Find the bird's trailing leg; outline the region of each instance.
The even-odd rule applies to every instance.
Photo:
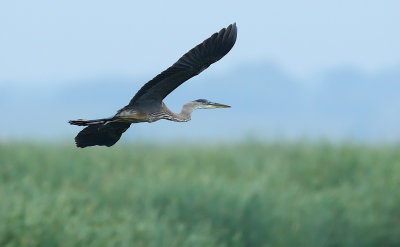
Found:
[[[71,125],[86,126],[100,124],[105,124],[113,120],[113,118],[102,118],[104,119],[87,120],[82,119],[74,120],[70,120],[69,122]]]

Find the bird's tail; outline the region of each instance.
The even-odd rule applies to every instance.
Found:
[[[98,124],[105,124],[115,119],[111,118],[113,117],[109,118],[106,118],[90,120],[79,119],[77,120],[71,120],[68,122],[72,125],[85,126],[95,125]]]

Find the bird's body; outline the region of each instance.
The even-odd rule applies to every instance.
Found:
[[[133,124],[143,122],[149,122],[149,123],[163,119],[178,122],[186,122],[190,120],[193,110],[198,109],[229,108],[229,106],[212,102],[202,99],[189,102],[184,105],[180,113],[174,113],[167,107],[163,101],[165,97],[185,81],[200,73],[228,53],[235,43],[237,34],[236,24],[233,24],[223,29],[192,49],[184,55],[174,64],[147,83],[137,92],[128,105],[119,110],[113,117],[93,120],[83,120],[81,119],[68,121],[72,125],[87,126],[76,136],[75,140],[78,147],[84,147],[98,145],[111,146],[117,142],[125,131]]]

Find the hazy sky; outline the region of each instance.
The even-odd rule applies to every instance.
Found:
[[[332,1],[219,1],[213,0],[191,1],[143,1],[121,0],[117,1],[81,0],[58,1],[50,0],[17,0],[0,2],[0,83],[16,82],[60,82],[71,79],[108,75],[131,76],[141,76],[159,72],[172,64],[185,52],[215,32],[233,22],[238,22],[238,39],[236,45],[230,54],[214,67],[216,72],[229,69],[241,64],[265,61],[276,63],[285,70],[300,75],[308,75],[327,68],[349,66],[373,72],[388,68],[392,68],[400,64],[400,1],[395,0],[379,1],[358,0]]]

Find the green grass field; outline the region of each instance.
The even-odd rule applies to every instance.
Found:
[[[22,143],[0,144],[0,246],[150,246],[200,246],[275,246],[400,246],[400,146],[370,146],[347,144],[334,145],[326,143],[310,144],[300,142],[263,144],[255,143],[238,143],[234,145],[213,144],[209,146],[185,145],[154,145],[148,144],[120,145],[110,148],[77,149],[71,145]]]

